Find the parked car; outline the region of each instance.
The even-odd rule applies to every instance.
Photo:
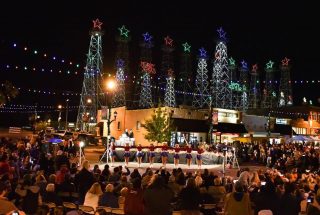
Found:
[[[88,133],[78,133],[76,140],[79,141],[83,141],[85,145],[86,146],[93,145],[97,146],[98,144],[98,140],[95,136],[95,135]]]
[[[73,136],[73,132],[72,132],[65,130],[60,130],[56,131],[56,132],[52,134],[54,138],[67,139],[71,139]]]

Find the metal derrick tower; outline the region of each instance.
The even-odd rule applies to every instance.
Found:
[[[126,102],[125,83],[125,74],[129,74],[129,52],[128,43],[131,39],[129,35],[129,30],[123,25],[122,27],[117,29],[120,31],[120,34],[116,36],[117,43],[116,62],[116,88],[113,95],[112,106],[115,107],[126,106]]]
[[[164,102],[165,106],[172,107],[176,107],[175,91],[174,84],[174,73],[172,69],[170,68],[167,73],[168,73],[168,75],[166,79],[167,83],[166,81],[165,96]]]
[[[152,36],[147,32],[143,34],[142,33],[143,38],[142,42],[140,44],[141,50],[141,54],[140,58],[141,64],[138,70],[138,74],[134,76],[135,82],[133,101],[134,102],[133,106],[136,108],[141,107],[143,108],[144,105],[141,106],[140,104],[142,88],[144,78],[150,78],[150,83],[148,83],[150,86],[150,93],[151,91],[151,78],[149,73],[146,77],[145,74],[146,72],[144,71],[142,66],[142,62],[151,64],[152,60],[152,46],[153,48]]]
[[[161,90],[163,91],[164,90],[165,91],[167,84],[167,82],[168,72],[170,68],[173,72],[174,67],[173,58],[174,45],[173,44],[173,39],[172,39],[168,36],[167,35],[164,39],[164,42],[162,46],[162,56],[161,69],[159,74],[158,72],[157,85],[157,89],[155,98],[155,102],[162,101],[163,101],[164,97],[165,97]]]
[[[245,63],[244,59],[241,63],[242,65],[240,69],[239,82],[241,87],[240,94],[241,95],[240,98],[241,98],[240,103],[240,110],[245,111],[248,109],[249,101],[248,91],[249,87],[248,74],[248,66],[246,61]]]
[[[290,67],[289,63],[290,59],[289,60],[286,56],[281,62],[281,66],[280,67],[281,73],[279,89],[279,98],[278,103],[279,107],[285,106],[289,106],[293,104],[292,92],[292,88],[290,74]]]
[[[212,96],[212,106],[218,108],[232,109],[232,92],[229,86],[231,85],[230,76],[230,72],[228,66],[228,61],[226,41],[226,32],[221,28],[218,29],[219,37],[218,44],[216,45],[215,58],[211,82],[212,82],[211,94]]]
[[[153,107],[152,95],[151,80],[151,74],[155,74],[155,69],[154,64],[153,64],[146,62],[141,62],[141,66],[143,73],[142,77],[141,90],[139,103],[139,107],[142,108],[149,108]]]
[[[124,75],[125,63],[122,59],[118,59],[117,62],[116,82],[116,85],[115,90],[113,95],[112,106],[114,107],[118,107],[125,106],[126,104],[125,84],[125,77]]]
[[[207,62],[207,56],[206,52],[204,48],[200,48],[202,49],[199,49],[200,53],[196,78],[195,85],[195,90],[194,92],[192,106],[198,108],[202,108],[209,107],[210,100],[209,89],[208,75]]]
[[[273,108],[277,106],[277,95],[274,86],[274,73],[273,64],[275,63],[270,60],[266,65],[265,72],[266,70],[266,76],[265,83],[262,94],[262,102],[261,107],[264,108]]]
[[[228,59],[228,66],[230,73],[230,83],[229,88],[231,89],[232,105],[233,109],[239,109],[240,105],[240,102],[241,98],[239,98],[239,92],[235,90],[233,86],[238,83],[237,71],[236,62],[232,57]]]
[[[193,77],[192,76],[192,66],[191,51],[191,47],[186,41],[183,45],[182,43],[183,48],[183,52],[181,56],[181,60],[179,76],[178,75],[177,82],[178,83],[177,89],[181,92],[179,93],[183,95],[178,97],[179,103],[183,104],[184,105],[191,105],[192,101],[192,97],[190,97],[189,93],[193,92],[192,86],[191,85]]]
[[[259,78],[258,65],[256,64],[255,63],[252,67],[251,74],[250,72],[251,77],[250,82],[249,99],[249,108],[251,109],[260,108],[260,82]]]
[[[93,21],[93,27],[90,33],[90,43],[88,52],[86,65],[84,73],[84,77],[81,96],[76,125],[76,128],[83,130],[89,130],[89,123],[97,123],[97,111],[101,106],[101,101],[103,97],[103,93],[101,88],[102,80],[102,70],[103,66],[102,55],[102,42],[101,38],[103,34],[101,27],[102,23],[97,19]]]

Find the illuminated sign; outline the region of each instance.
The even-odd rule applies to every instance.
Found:
[[[281,124],[285,125],[288,124],[288,120],[287,119],[277,118],[276,119],[276,124]]]

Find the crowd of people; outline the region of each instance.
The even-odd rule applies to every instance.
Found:
[[[236,150],[241,159],[266,164],[256,171],[251,171],[245,168],[238,172],[237,176],[222,176],[217,172],[206,169],[193,172],[179,168],[168,171],[164,166],[156,170],[148,167],[144,172],[139,172],[139,168],[130,171],[127,167],[117,166],[111,168],[106,164],[102,170],[97,164],[92,168],[86,159],[78,169],[78,151],[76,146],[71,145],[68,141],[47,151],[43,141],[35,138],[18,140],[11,140],[7,138],[1,138],[0,146],[0,214],[12,214],[13,211],[17,211],[21,214],[38,214],[46,208],[48,203],[54,203],[58,208],[65,202],[71,202],[92,207],[95,211],[100,206],[117,208],[127,215],[168,215],[175,211],[179,211],[183,214],[198,214],[257,215],[263,211],[268,211],[275,215],[320,214],[320,204],[319,149],[313,145],[308,144],[266,145],[240,144]],[[209,210],[204,206],[211,204],[215,206]]]

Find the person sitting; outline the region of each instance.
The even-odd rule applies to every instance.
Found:
[[[51,183],[49,183],[46,187],[46,191],[43,196],[42,199],[43,202],[48,203],[54,203],[58,206],[62,205],[62,201],[58,195],[57,194],[55,188],[55,184]]]
[[[114,194],[113,192],[114,190],[114,186],[112,184],[108,184],[105,189],[105,192],[100,196],[99,201],[99,206],[104,206],[114,208],[119,208],[118,199]]]
[[[6,198],[6,196],[8,192],[6,184],[2,182],[0,182],[0,214],[6,214],[12,211],[17,210],[17,207],[10,201]]]
[[[208,189],[208,193],[211,195],[215,202],[216,203],[223,201],[224,198],[226,194],[226,190],[224,186],[222,185],[222,181],[220,177],[218,177],[214,179],[214,186],[209,186]]]
[[[88,191],[85,196],[85,200],[83,205],[88,206],[92,206],[95,210],[98,205],[99,199],[100,197],[103,193],[101,189],[101,187],[99,183],[97,182],[95,182]]]

